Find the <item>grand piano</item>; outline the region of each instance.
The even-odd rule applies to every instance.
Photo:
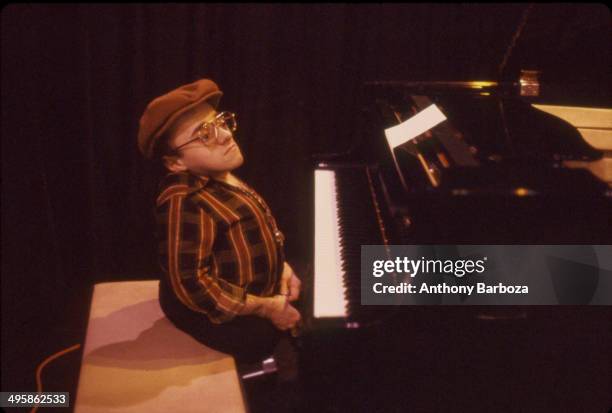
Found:
[[[314,271],[312,285],[307,290],[306,328],[302,340],[301,370],[311,395],[328,394],[316,408],[322,411],[448,411],[497,411],[513,406],[513,397],[522,398],[530,408],[550,399],[551,394],[561,389],[565,405],[579,407],[580,399],[574,391],[589,391],[605,405],[605,377],[589,388],[575,389],[580,383],[569,380],[560,385],[558,374],[568,369],[589,370],[609,375],[609,370],[602,369],[598,345],[584,347],[595,353],[568,355],[564,338],[575,327],[584,328],[584,335],[607,327],[610,315],[607,309],[549,307],[415,306],[363,306],[360,302],[360,245],[435,244],[612,244],[612,183],[590,172],[589,165],[601,162],[606,153],[588,144],[574,125],[534,106],[532,94],[523,82],[366,82],[355,143],[347,154],[316,159],[314,171]],[[407,120],[434,104],[447,119],[391,151],[384,131]]]

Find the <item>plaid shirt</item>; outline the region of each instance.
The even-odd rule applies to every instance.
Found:
[[[163,275],[162,283],[170,287],[181,303],[192,311],[206,314],[212,322],[219,323],[229,321],[244,308],[247,293],[262,296],[270,296],[277,292],[284,261],[283,243],[284,237],[278,228],[269,208],[263,199],[250,187],[240,188],[209,178],[200,178],[186,172],[169,174],[161,181],[156,211],[159,246],[159,257]]]

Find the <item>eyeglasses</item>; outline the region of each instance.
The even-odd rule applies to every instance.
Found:
[[[194,132],[195,138],[191,139],[175,148],[174,149],[175,151],[194,141],[199,140],[206,146],[209,147],[219,142],[219,137],[218,128],[223,128],[234,133],[237,128],[236,114],[224,111],[217,114],[213,120],[204,122],[196,128]]]

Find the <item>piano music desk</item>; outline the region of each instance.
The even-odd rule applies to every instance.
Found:
[[[234,360],[231,356],[206,347],[178,329],[165,317],[158,303],[158,280],[115,282],[95,284],[94,289],[75,404],[75,413],[182,412],[245,412],[246,408]]]

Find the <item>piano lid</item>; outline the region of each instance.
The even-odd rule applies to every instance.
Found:
[[[361,122],[357,156],[364,157],[368,163],[378,164],[386,186],[396,200],[403,199],[405,195],[426,193],[453,196],[467,194],[519,197],[532,196],[574,196],[578,198],[601,197],[606,191],[608,185],[585,170],[570,170],[564,166],[570,161],[591,162],[602,159],[603,152],[593,147],[583,139],[579,131],[565,120],[533,107],[529,98],[520,95],[520,82],[469,81],[431,82],[377,81],[364,84],[364,107]],[[433,104],[443,113],[446,119],[414,139],[399,146],[391,153],[384,131],[411,118]]]

